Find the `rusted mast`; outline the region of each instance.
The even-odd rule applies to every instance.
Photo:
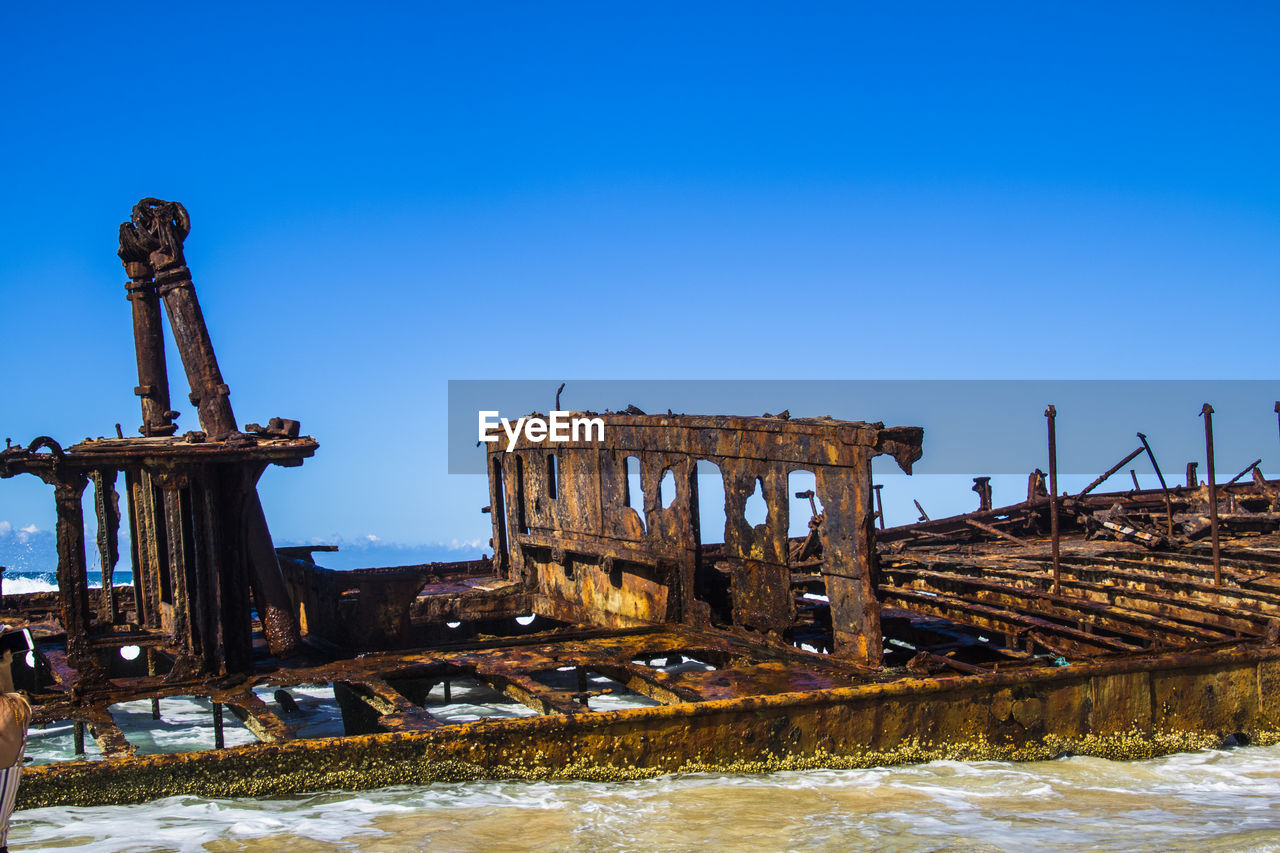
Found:
[[[1060,594],[1060,548],[1057,479],[1056,446],[1056,407],[1050,403],[1045,411],[1048,433],[1050,492],[1050,516],[1054,595]]]
[[[1212,549],[1212,556],[1214,571],[1214,586],[1221,586],[1219,526],[1212,425],[1212,415],[1215,411],[1209,403],[1204,403],[1201,414],[1204,418],[1206,447],[1207,476],[1210,510]]]
[[[149,258],[159,298],[163,301],[191,389],[190,399],[197,408],[201,427],[213,440],[223,440],[239,430],[229,401],[229,389],[222,377],[183,253],[183,242],[190,229],[189,215],[181,204],[147,197],[133,207],[132,222],[121,226],[122,240],[128,231],[130,240],[150,250]],[[293,657],[300,650],[300,636],[293,606],[282,577],[256,489],[250,483],[243,514],[250,566],[264,631],[271,653],[279,658]]]
[[[202,429],[213,439],[220,440],[238,429],[229,402],[229,390],[223,380],[183,254],[183,242],[190,229],[189,215],[181,204],[147,197],[134,206],[132,217],[133,230],[142,235],[138,242],[150,249],[150,260],[159,297],[163,301],[191,389],[190,400],[197,408]]]
[[[143,423],[139,431],[144,436],[171,436],[178,427],[172,422],[178,413],[170,410],[169,389],[161,325],[159,298],[150,259],[152,244],[148,234],[135,228],[131,222],[120,225],[119,238],[120,246],[118,254],[131,280],[126,286],[132,311],[138,378],[139,383],[134,392],[141,398]]]

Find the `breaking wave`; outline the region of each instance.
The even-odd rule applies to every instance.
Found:
[[[49,591],[58,589],[56,573],[52,571],[20,572],[9,570],[4,573],[0,587],[5,595]],[[126,570],[117,570],[113,575],[114,586],[132,585],[132,574]],[[90,587],[102,587],[102,572],[91,571],[87,573]]]
[[[392,788],[360,793],[331,792],[265,800],[209,800],[179,796],[145,805],[104,808],[50,808],[15,813],[10,839],[16,849],[55,849],[91,853],[186,851],[349,850],[388,851],[624,850],[999,851],[1104,849],[1125,851],[1210,850],[1280,851],[1280,747],[1210,750],[1133,763],[1081,757],[1029,764],[940,762],[908,767],[741,776],[703,774],[624,783],[480,782]]]

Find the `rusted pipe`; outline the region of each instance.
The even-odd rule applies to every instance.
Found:
[[[1215,467],[1212,426],[1212,415],[1214,410],[1209,403],[1204,403],[1201,414],[1204,419],[1205,431],[1207,472],[1211,525],[1212,553],[1215,586],[1221,586],[1219,523],[1217,501],[1217,488],[1215,480]]]
[[[223,380],[183,251],[183,243],[190,229],[190,219],[182,204],[150,198],[140,201],[133,209],[132,219],[141,243],[150,249],[149,261],[154,273],[157,292],[168,314],[170,325],[191,389],[191,401],[197,408],[201,427],[211,438],[220,439],[238,429],[229,401],[229,391]]]
[[[1048,430],[1050,512],[1052,559],[1054,587],[1054,594],[1060,594],[1060,543],[1057,480],[1056,437],[1056,407],[1050,403],[1045,411]]]
[[[1030,544],[1025,540],[1021,539],[997,528],[972,519],[966,519],[967,525],[981,531],[1009,541],[1020,546],[1027,546]]]
[[[1261,457],[1253,462],[1228,481],[1225,485],[1229,486],[1234,484],[1251,471],[1260,465],[1262,461]]]
[[[920,515],[919,521],[927,521],[931,520],[918,500],[913,499],[913,502],[918,511]]]
[[[139,230],[132,221],[120,225],[118,254],[131,280],[126,286],[132,314],[138,381],[135,391],[141,402],[143,422],[138,431],[145,436],[171,436],[178,427],[172,422],[177,415],[171,408],[161,323],[161,309],[150,256],[153,241],[149,234]]]
[[[1167,534],[1171,539],[1173,535],[1173,514],[1172,514],[1170,493],[1166,482],[1145,434],[1138,432],[1137,436],[1141,441],[1154,470],[1162,489],[1166,510]]]
[[[1144,451],[1141,447],[1129,454],[1098,477],[1076,495],[1076,499],[1081,498],[1088,494]]]
[[[992,490],[989,476],[973,477],[973,483],[972,490],[979,495],[979,512],[992,510]]]

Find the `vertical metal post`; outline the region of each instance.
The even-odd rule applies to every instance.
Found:
[[[157,669],[154,650],[149,647],[146,650],[148,676],[153,677],[157,675]],[[154,697],[150,700],[151,704],[151,715],[152,719],[157,721],[161,719],[160,710],[160,702],[159,698]]]
[[[74,750],[76,755],[85,755],[85,724],[81,721],[74,721],[73,728]]]
[[[1050,512],[1052,557],[1054,588],[1054,595],[1060,594],[1060,546],[1056,450],[1056,407],[1050,403],[1045,412],[1048,432]]]
[[[117,606],[114,589],[114,570],[119,558],[118,541],[120,521],[119,494],[115,487],[118,472],[113,469],[98,469],[89,473],[94,489],[94,504],[97,521],[97,544],[102,575],[101,597],[98,610],[99,619],[106,624],[115,624],[118,620]]]
[[[979,507],[978,511],[988,511],[992,509],[992,490],[989,476],[973,477],[973,483],[972,490],[979,495]]]
[[[223,707],[221,702],[212,702],[215,749],[223,749],[225,744],[224,733]]]
[[[449,705],[452,702],[451,691],[451,683],[449,679],[445,679],[443,683],[443,690],[444,702]]]
[[[1210,404],[1204,403],[1201,414],[1204,418],[1206,447],[1207,478],[1209,497],[1211,525],[1212,553],[1215,587],[1221,584],[1219,528],[1212,423],[1212,415],[1214,410]]]
[[[89,645],[88,634],[90,618],[85,548],[85,529],[82,502],[83,494],[88,484],[87,475],[77,472],[68,472],[55,484],[55,497],[57,516],[56,528],[58,556],[57,575],[61,621],[66,633],[66,646],[68,659],[75,668],[82,669],[90,664],[93,658]]]
[[[882,484],[874,484],[873,487],[875,499],[876,509],[879,525],[879,529],[885,530],[885,523],[881,493],[883,486]],[[1280,402],[1276,405],[1280,406]]]

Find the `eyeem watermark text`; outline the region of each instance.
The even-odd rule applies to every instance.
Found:
[[[552,410],[546,419],[540,416],[522,416],[513,423],[508,419],[500,417],[497,410],[480,410],[478,414],[478,437],[481,442],[490,443],[500,441],[501,435],[493,430],[500,426],[507,439],[506,452],[511,453],[522,431],[526,440],[532,442],[604,441],[604,420],[599,417],[574,416],[572,412]]]

